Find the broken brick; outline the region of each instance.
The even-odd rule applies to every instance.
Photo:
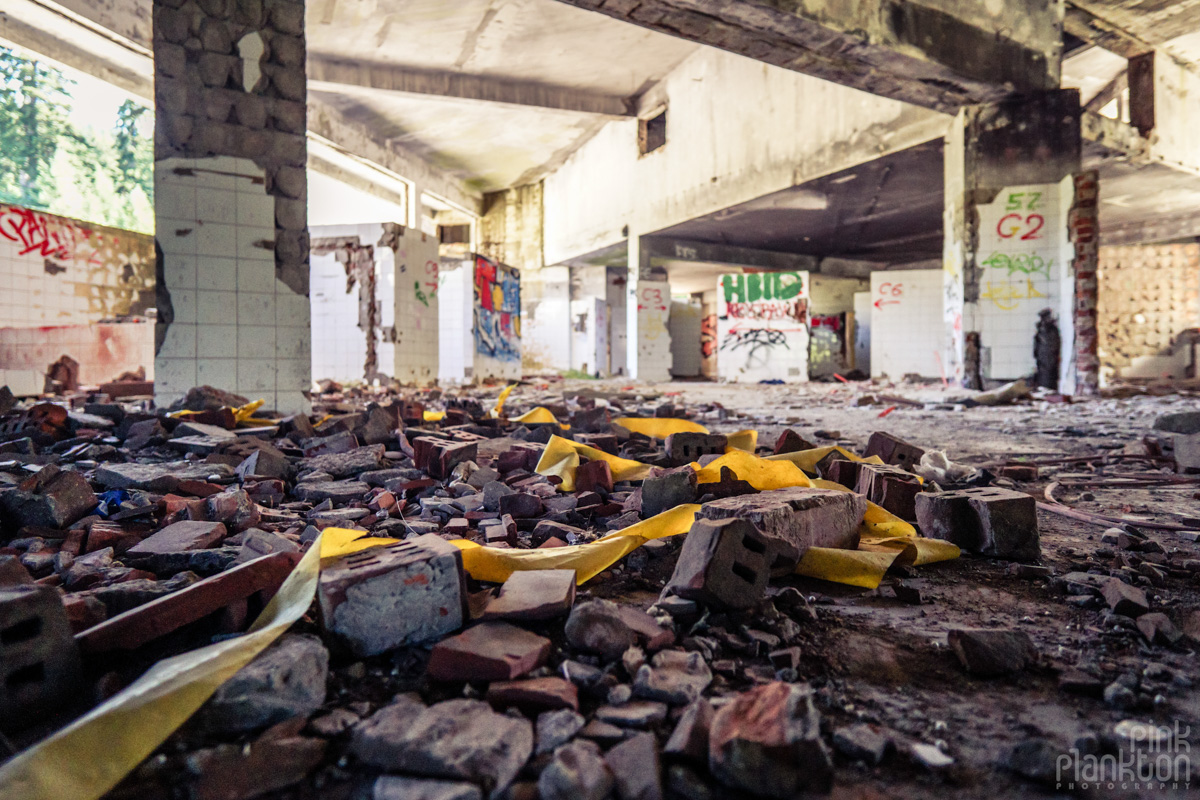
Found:
[[[499,595],[488,604],[482,616],[483,620],[498,619],[537,620],[549,619],[568,614],[574,602],[576,587],[576,574],[574,570],[531,570],[527,571],[515,571],[502,586]]]
[[[601,460],[593,460],[580,465],[576,470],[575,481],[576,491],[596,491],[601,490],[607,493],[613,491],[613,478],[611,466],[608,462]]]
[[[72,699],[78,691],[81,679],[81,665],[78,648],[73,638],[68,618],[58,592],[49,586],[17,585],[0,588],[0,730],[9,732],[44,716]]]
[[[897,467],[883,466],[871,464],[859,464],[858,479],[855,491],[900,518],[909,521],[915,521],[915,499],[917,494],[921,492],[921,482],[916,476]]]
[[[722,434],[713,434],[694,432],[679,432],[666,436],[665,447],[669,463],[673,466],[678,467],[697,461],[703,455],[721,455],[725,453],[728,443],[727,437]]]
[[[227,535],[227,530],[224,524],[217,522],[193,521],[182,521],[171,524],[146,538],[126,551],[130,557],[152,555],[210,548],[222,541]]]
[[[937,493],[921,493],[916,496],[915,513],[924,536],[952,542],[965,550],[992,557],[1016,560],[1035,560],[1041,556],[1035,499],[1030,496],[1011,490],[988,487]]]
[[[79,473],[72,470],[61,470],[56,466],[48,465],[13,489],[0,493],[0,506],[14,527],[29,526],[63,529],[90,513],[97,506],[98,500],[85,478]]]
[[[871,434],[864,452],[864,457],[879,456],[884,463],[906,469],[911,469],[919,465],[925,450],[890,434],[878,431]]]
[[[769,538],[779,539],[796,549],[797,559],[810,547],[824,547],[855,550],[859,540],[859,527],[866,510],[866,500],[855,493],[800,487],[794,487],[711,501],[703,505],[698,515],[698,519],[718,519],[735,518],[746,519]]]
[[[512,680],[541,665],[549,655],[550,647],[549,640],[503,622],[483,622],[455,636],[442,640],[432,650],[427,670],[432,679],[443,681],[496,680]]]
[[[697,520],[688,532],[673,573],[664,590],[684,598],[723,608],[749,608],[763,598],[770,577],[773,563],[780,550],[776,540],[769,539],[746,519],[723,519],[719,520]]]
[[[487,702],[499,709],[515,707],[530,713],[550,710],[565,709],[578,710],[578,689],[573,683],[557,677],[545,677],[514,681],[495,681],[489,685],[486,696]]]
[[[427,534],[417,538],[365,550],[342,557],[322,568],[319,583],[319,603],[325,628],[343,639],[357,656],[374,655],[396,647],[435,640],[460,627],[467,618],[467,595],[460,550],[435,534]]]

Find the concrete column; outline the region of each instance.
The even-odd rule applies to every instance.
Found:
[[[670,346],[670,335],[667,329],[670,307],[670,287],[668,282],[652,280],[650,254],[641,235],[631,232],[628,237],[628,285],[629,293],[626,306],[627,368],[630,378],[641,381],[670,381],[670,368],[672,361]]]
[[[1072,392],[1074,384],[1073,310],[1074,306],[1073,251],[1069,220],[1074,194],[1074,175],[1080,168],[1080,110],[1077,90],[1056,90],[1035,93],[993,104],[966,107],[960,111],[945,141],[944,368],[948,379],[976,388],[980,379],[1009,380],[1032,375],[1035,369],[1034,340],[1042,310],[1048,309],[1056,320],[1060,335],[1059,389]]]
[[[155,71],[155,163],[158,264],[156,354],[156,400],[161,406],[179,399],[194,385],[212,385],[287,412],[307,410],[310,378],[309,238],[307,230],[305,20],[304,0],[264,0],[260,2],[208,2],[204,0],[153,0],[153,47]]]

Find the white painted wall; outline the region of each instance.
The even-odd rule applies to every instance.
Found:
[[[572,340],[563,334],[570,330],[570,268],[565,266],[550,266],[535,270],[525,270],[522,274],[522,355],[524,364],[528,369],[536,371],[565,371],[571,367]]]
[[[867,291],[854,293],[854,311],[855,317],[854,340],[855,368],[866,374],[871,374],[871,353],[872,331],[871,325],[872,313],[872,306],[871,293]]]
[[[461,260],[443,260],[440,265],[439,282],[439,382],[455,384],[471,380],[474,371],[473,356],[474,345],[471,330],[471,319],[473,259]]]
[[[611,121],[545,180],[544,244],[547,263],[556,263],[622,241],[622,227],[631,224],[637,231],[653,231],[788,187],[944,135],[951,118],[711,48],[700,48],[670,73],[660,85],[668,102],[667,145],[642,157],[637,154],[637,120]]]
[[[981,272],[979,302],[973,309],[968,305],[967,323],[976,325],[965,330],[979,330],[983,349],[983,378],[1007,381],[1032,374],[1036,366],[1032,348],[1040,310],[1050,307],[1057,315],[1064,346],[1063,364],[1069,364],[1073,294],[1071,263],[1075,252],[1068,236],[1067,219],[1074,191],[1070,177],[1060,183],[1009,187],[999,193],[992,203],[976,206],[980,221],[978,259]]]
[[[702,310],[699,300],[682,301],[674,300],[671,304],[671,309],[668,327],[671,338],[672,363],[671,372],[674,377],[695,377],[701,374],[701,346],[700,341]]]
[[[440,269],[437,238],[413,228],[406,228],[402,239],[397,243],[395,253],[393,303],[396,337],[393,360],[395,377],[403,383],[425,384],[433,381],[439,374],[439,275]]]
[[[923,377],[940,377],[943,373],[938,359],[945,345],[945,328],[943,322],[943,270],[894,270],[873,272],[871,276],[870,365],[872,377],[886,376],[898,381],[906,374],[915,373]]]
[[[718,280],[718,340],[717,365],[719,378],[724,381],[754,383],[764,380],[781,380],[788,383],[808,382],[808,330],[809,272],[777,272],[721,275]]]

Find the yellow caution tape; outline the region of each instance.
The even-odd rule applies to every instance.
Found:
[[[768,461],[741,450],[731,450],[703,467],[696,463],[692,465],[697,471],[697,479],[700,484],[720,482],[722,467],[731,469],[739,479],[747,482],[756,489],[763,491],[800,486],[812,486],[811,481],[798,466],[789,462]]]
[[[575,491],[575,472],[581,461],[581,456],[591,460],[600,460],[608,462],[612,470],[614,481],[641,480],[649,475],[651,466],[633,460],[621,458],[588,446],[553,435],[545,448],[535,470],[541,475],[562,477],[563,481],[560,487],[563,492]]]
[[[622,417],[613,420],[613,422],[635,433],[658,439],[663,439],[674,433],[686,432],[709,433],[708,429],[700,424],[687,420],[676,418],[648,418]]]
[[[465,569],[475,580],[502,583],[516,571],[558,569],[570,569],[576,571],[576,582],[580,585],[611,566],[649,540],[685,533],[689,530],[699,509],[700,505],[688,504],[679,506],[590,543],[553,548],[524,550],[485,547],[469,540],[451,540],[461,550]]]
[[[127,688],[51,736],[14,756],[0,767],[0,797],[9,800],[93,800],[104,795],[156,749],[167,737],[197,711],[226,680],[256,657],[308,610],[315,596],[321,561],[395,540],[362,537],[363,531],[329,528],[320,535],[246,634],[158,662]]]
[[[727,450],[732,449],[745,451],[753,454],[757,446],[757,441],[758,433],[754,430],[743,430],[727,435]]]
[[[427,410],[423,412],[423,420],[426,422],[437,422],[442,421],[445,417],[447,412],[441,411],[433,411]]]
[[[776,461],[789,461],[795,464],[809,474],[816,474],[816,464],[831,453],[836,451],[850,460],[856,462],[882,465],[884,462],[877,455],[866,458],[861,457],[841,447],[835,446],[827,446],[803,451],[767,456],[765,460]]]
[[[524,414],[510,420],[511,421],[523,424],[558,424],[561,429],[567,429],[571,426],[559,422],[557,418],[545,407],[537,406]]]
[[[495,406],[489,415],[493,418],[499,418],[502,414],[504,405],[508,397],[518,384],[514,383],[506,387],[499,395]]]

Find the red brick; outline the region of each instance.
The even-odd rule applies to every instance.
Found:
[[[83,652],[92,653],[134,649],[254,594],[261,593],[264,602],[277,591],[299,560],[298,553],[274,553],[238,566],[118,615],[77,635],[76,640]]]
[[[484,622],[469,629],[458,635],[444,640],[434,646],[427,669],[431,679],[444,681],[477,681],[512,680],[543,664],[550,653],[551,642],[547,639],[503,622]]]
[[[574,603],[576,584],[576,574],[574,570],[532,570],[514,572],[503,585],[498,596],[489,603],[482,616],[484,620],[499,619],[541,620],[567,615]]]
[[[515,706],[524,711],[536,712],[568,708],[578,711],[578,691],[574,683],[553,676],[519,681],[499,681],[491,683],[486,694],[486,699],[490,704],[499,709]]]
[[[126,552],[130,555],[148,555],[209,548],[214,546],[227,536],[227,531],[224,525],[218,522],[184,521],[172,524],[143,540]]]

